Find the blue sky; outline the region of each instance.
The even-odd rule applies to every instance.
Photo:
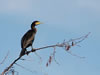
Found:
[[[72,38],[76,38],[86,34],[91,31],[91,34],[84,42],[80,43],[81,47],[74,47],[70,50],[74,53],[81,56],[85,56],[87,58],[83,59],[80,59],[76,57],[72,56],[66,52],[61,48],[57,48],[56,59],[59,63],[61,65],[58,65],[53,61],[51,65],[47,68],[45,65],[48,60],[50,53],[52,53],[53,49],[52,48],[43,50],[37,52],[42,58],[42,63],[40,63],[40,61],[38,57],[33,53],[28,56],[22,57],[27,59],[25,60],[27,61],[18,61],[17,63],[29,69],[35,73],[32,73],[18,66],[14,65],[15,69],[15,70],[19,72],[19,75],[43,75],[46,73],[49,75],[99,75],[100,73],[100,59],[99,61],[100,53],[100,48],[99,44],[100,36],[99,34],[100,30],[100,0],[0,0],[0,61],[2,61],[6,55],[9,50],[9,55],[4,64],[0,65],[0,73],[15,59],[17,58],[21,50],[20,43],[21,38],[25,32],[29,29],[31,24],[34,20],[38,20],[44,23],[37,27],[38,31],[36,35],[36,40],[35,38],[34,46],[35,48],[42,47],[42,46],[55,44],[59,42],[61,42],[65,39],[68,40]]]

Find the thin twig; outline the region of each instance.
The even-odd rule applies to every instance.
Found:
[[[85,57],[80,56],[72,53],[71,51],[66,51],[73,56],[77,57],[81,59],[84,59]]]
[[[9,54],[9,50],[6,55],[0,64],[3,64],[7,58]]]
[[[32,73],[36,72],[35,71],[31,71],[31,70],[19,64],[15,63],[16,65]]]

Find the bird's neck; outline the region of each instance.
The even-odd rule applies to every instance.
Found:
[[[34,27],[33,27],[30,29],[36,33],[37,31],[38,30]]]
[[[34,30],[35,28],[35,26],[31,26],[31,29]]]

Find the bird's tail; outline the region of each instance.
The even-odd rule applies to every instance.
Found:
[[[20,55],[20,57],[24,55],[25,55],[26,48],[24,49],[22,49]]]

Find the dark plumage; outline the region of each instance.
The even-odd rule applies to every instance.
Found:
[[[38,21],[34,21],[31,25],[31,29],[27,31],[24,35],[21,40],[21,46],[22,50],[20,54],[20,56],[23,56],[27,50],[25,49],[28,48],[30,45],[32,48],[32,43],[34,42],[36,31],[37,33],[37,29],[34,27],[40,24],[40,22]]]

